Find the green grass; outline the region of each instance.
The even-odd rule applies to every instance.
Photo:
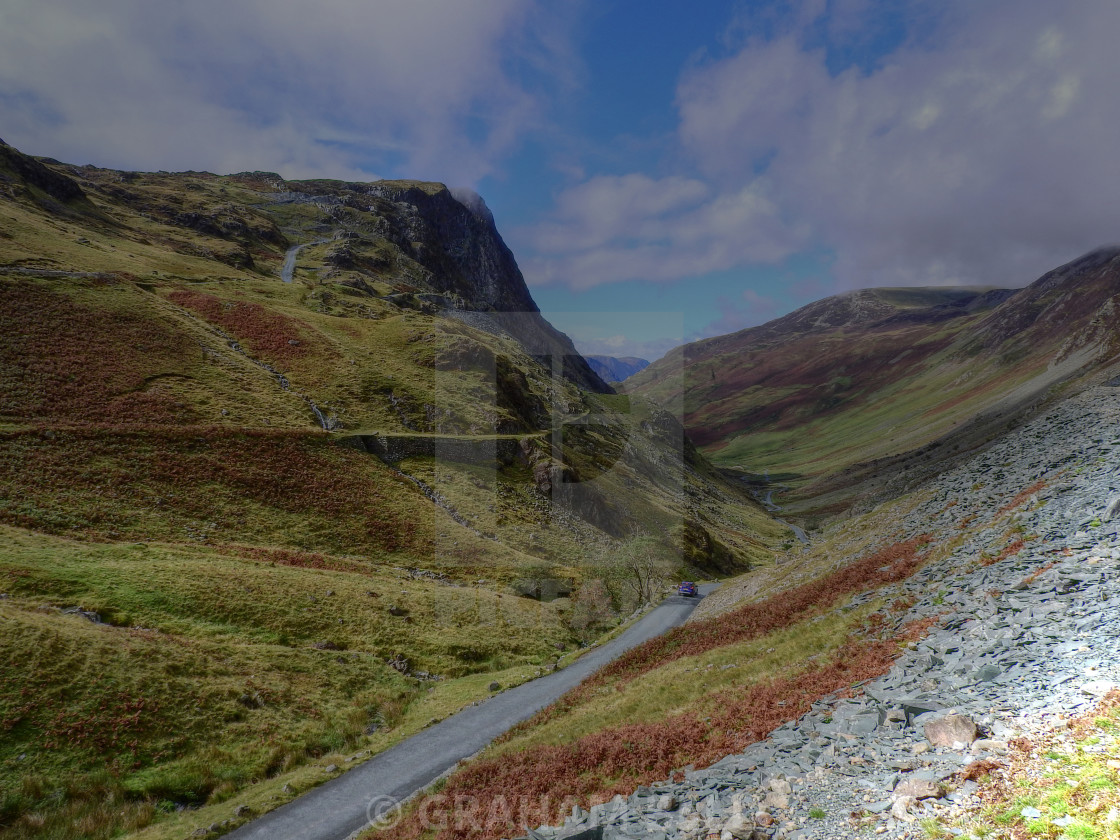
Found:
[[[34,829],[35,814],[47,814],[38,836],[61,836],[98,810],[97,793],[109,789],[128,819],[104,823],[91,836],[110,836],[118,827],[160,817],[159,803],[217,804],[258,781],[279,789],[289,773],[318,758],[360,749],[377,750],[487,694],[492,679],[510,686],[536,675],[554,658],[556,643],[571,640],[554,607],[530,600],[410,578],[403,570],[353,562],[353,571],[302,568],[230,557],[210,549],[165,545],[91,545],[4,528],[6,550],[0,560],[0,616],[3,672],[0,676],[0,782],[5,793],[5,822],[14,821],[13,836]],[[424,682],[401,675],[386,663],[395,653],[405,656],[415,669],[443,675],[441,682]],[[59,610],[74,606],[100,613],[107,623],[98,625]],[[388,614],[390,603],[409,610],[407,619]],[[382,727],[371,737],[362,733],[373,723]],[[321,641],[339,649],[316,649]]]
[[[1057,730],[1018,748],[1011,758],[1011,767],[998,779],[989,779],[984,805],[980,811],[952,821],[942,818],[936,819],[936,827],[948,837],[948,828],[986,838],[1034,837],[1097,840],[1120,837],[1120,744],[1115,736],[1120,722],[1120,695],[1106,698],[1101,713],[1073,721],[1070,730]],[[1036,808],[1042,815],[1034,818],[1022,815],[1023,808]]]
[[[1029,367],[1018,371],[991,370],[986,381],[982,376],[968,379],[963,385],[956,384],[966,367],[946,365],[934,368],[917,381],[904,381],[876,391],[874,398],[848,408],[840,413],[822,414],[782,431],[750,433],[709,448],[708,453],[715,463],[728,466],[745,465],[755,472],[767,469],[777,472],[793,472],[809,477],[833,474],[852,464],[911,450],[925,445],[967,419],[994,399],[1030,378],[1038,370]]]
[[[527,731],[523,731],[493,749],[495,755],[526,750],[541,745],[568,743],[588,734],[624,724],[656,722],[685,711],[712,711],[711,702],[721,693],[796,674],[819,658],[827,659],[873,611],[875,605],[866,605],[855,611],[828,613],[823,620],[802,622],[752,641],[722,646],[702,655],[673,661],[620,686],[604,686],[589,700]]]

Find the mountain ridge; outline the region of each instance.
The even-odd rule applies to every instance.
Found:
[[[817,301],[767,324],[680,347],[629,381],[627,389],[681,409],[691,436],[717,463],[754,473],[785,473],[805,487],[825,481],[806,496],[848,485],[850,502],[860,491],[850,472],[861,465],[864,475],[941,457],[927,448],[949,442],[943,452],[980,445],[998,426],[1036,408],[1054,389],[1115,361],[1120,348],[1110,315],[1120,303],[1120,249],[1106,246],[1049,272],[1023,288],[1012,290],[985,287],[863,290]],[[683,365],[684,376],[668,376],[660,373]]]
[[[491,313],[492,329],[507,332],[522,343],[537,347],[537,355],[562,357],[564,375],[588,390],[608,394],[612,390],[589,368],[568,337],[543,319],[509,248],[503,240],[482,198],[459,190],[460,201],[445,185],[413,181],[348,182],[319,179],[287,182],[275,173],[249,172],[224,177],[204,172],[174,173],[139,173],[75,166],[29,156],[8,145],[0,147],[0,179],[11,196],[21,193],[51,212],[60,212],[109,226],[113,223],[93,207],[87,195],[97,192],[168,226],[190,230],[220,241],[226,246],[202,254],[232,267],[256,271],[255,259],[276,259],[275,247],[299,245],[288,238],[299,233],[290,228],[286,235],[267,213],[256,212],[263,202],[314,207],[321,215],[305,233],[329,240],[323,257],[324,271],[342,276],[340,282],[360,292],[371,293],[370,283],[392,272],[407,274],[406,292],[434,294],[431,303],[450,310]],[[142,189],[162,185],[201,193],[200,184],[235,183],[258,194],[258,207],[228,201],[206,206],[180,198],[168,189]]]
[[[619,383],[645,368],[651,363],[647,360],[632,356],[624,357],[616,357],[604,355],[589,355],[585,357],[594,370],[607,382],[614,383]]]

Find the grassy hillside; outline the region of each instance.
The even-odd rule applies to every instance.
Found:
[[[656,544],[665,574],[724,575],[766,562],[788,533],[693,449],[675,417],[644,400],[613,394],[539,312],[482,202],[421,182],[285,182],[274,174],[138,173],[69,166],[0,147],[0,545],[0,619],[4,668],[0,689],[0,837],[109,837],[143,827],[152,837],[177,836],[233,796],[263,811],[326,777],[323,767],[378,750],[487,693],[490,682],[517,683],[554,666],[557,655],[612,629],[636,604],[612,557],[637,538]]]
[[[555,646],[570,639],[557,607],[476,587],[458,586],[399,567],[358,558],[261,548],[219,549],[168,543],[87,543],[5,528],[0,566],[0,649],[0,731],[3,836],[100,837],[143,826],[179,806],[221,802],[250,783],[276,776],[271,795],[289,778],[297,787],[311,784],[327,763],[343,764],[341,752],[382,747],[485,693],[488,681],[521,682],[555,659]],[[414,675],[423,672],[441,675],[438,682]]]
[[[1054,271],[1022,291],[982,289],[870,289],[823,300],[762,326],[684,346],[629,380],[628,390],[682,410],[689,434],[716,464],[761,478],[768,473],[795,488],[794,498],[841,509],[868,491],[863,482],[929,459],[930,447],[944,447],[938,455],[968,449],[984,442],[1020,412],[1045,399],[1052,389],[1116,359],[1120,346],[1108,326],[1120,291],[1120,253],[1105,249]],[[665,373],[683,368],[683,377]]]

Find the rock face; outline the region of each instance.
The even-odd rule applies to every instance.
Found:
[[[567,336],[555,329],[541,316],[514,257],[497,230],[492,215],[479,195],[465,191],[453,192],[441,184],[410,182],[341,183],[330,181],[279,182],[275,188],[306,200],[325,202],[338,207],[376,215],[378,233],[424,270],[416,279],[420,290],[439,296],[432,302],[473,326],[513,336],[533,355],[562,371],[563,375],[583,388],[603,394],[613,391],[588,365]],[[328,260],[335,265],[353,265],[361,260],[344,246],[338,246]]]
[[[80,186],[72,179],[49,168],[38,160],[22,153],[0,140],[0,182],[40,191],[59,202],[66,204],[73,202],[85,202],[86,197]]]

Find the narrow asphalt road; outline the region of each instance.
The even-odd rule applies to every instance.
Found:
[[[281,272],[281,280],[286,283],[291,283],[293,280],[297,257],[300,250],[307,247],[330,242],[331,238],[324,238],[290,247],[286,253]]]
[[[227,835],[235,840],[343,840],[367,826],[370,820],[428,785],[459,761],[475,753],[517,723],[533,715],[622,653],[683,623],[701,599],[671,596],[615,639],[588,652],[568,667],[495,695],[477,706],[471,706],[424,730],[336,778]],[[702,596],[713,590],[718,584],[701,586]]]

